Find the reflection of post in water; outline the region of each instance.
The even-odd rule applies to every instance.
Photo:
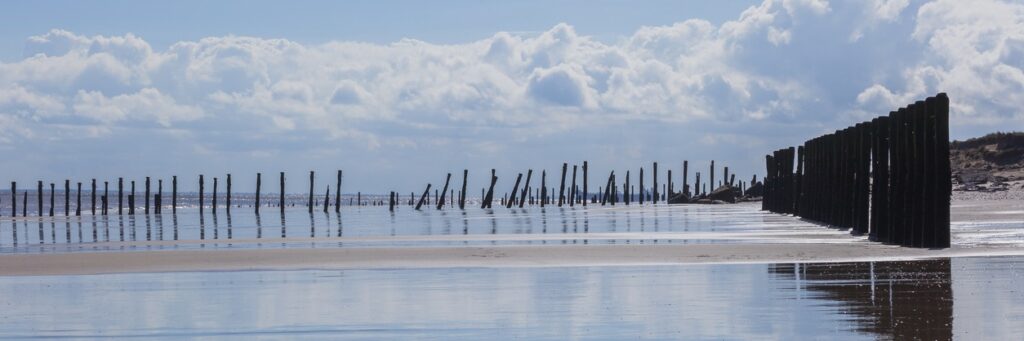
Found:
[[[98,242],[98,228],[95,214],[90,216],[91,221],[93,242]]]
[[[152,240],[152,231],[151,224],[150,215],[146,214],[145,217],[146,238],[147,242],[148,241]]]
[[[55,230],[55,221],[54,219],[50,219],[51,233],[51,244],[55,243],[56,239]]]
[[[258,212],[255,214],[255,218],[257,230],[257,239],[261,239],[262,237],[262,231],[261,218],[259,213]]]
[[[769,265],[769,273],[781,279],[793,279],[802,283],[805,290],[821,294],[815,296],[841,303],[845,306],[844,313],[852,313],[859,317],[848,320],[859,322],[855,329],[898,340],[907,339],[952,340],[953,316],[953,306],[951,270],[951,262],[948,258],[935,260],[861,263],[788,264]]]
[[[44,242],[44,231],[43,220],[41,216],[42,215],[41,213],[38,219],[38,226],[39,244],[43,244]],[[40,208],[40,212],[42,212],[42,208]]]
[[[130,241],[136,241],[137,238],[135,222],[135,217],[131,215],[128,216],[129,223],[129,227]]]
[[[219,231],[218,220],[218,216],[215,212],[215,210],[212,210],[213,214],[212,213],[213,227],[213,239],[219,239]]]
[[[118,221],[119,229],[120,241],[124,242],[124,235],[125,237],[124,231],[124,227],[123,216],[119,215],[118,216]]]
[[[162,213],[158,213],[155,217],[156,222],[157,240],[163,240],[163,225],[162,221],[163,217]],[[158,209],[155,211],[159,212],[163,210],[162,209]],[[162,202],[162,197],[161,200]]]
[[[227,237],[229,240],[232,239],[232,226],[230,210],[226,209],[226,213],[227,233]],[[230,205],[226,206],[230,208]]]
[[[491,213],[489,213],[491,216],[491,226],[492,224],[491,234],[496,234],[497,226],[497,220],[492,211]]]
[[[286,238],[286,216],[282,210],[281,219],[281,238]]]
[[[78,242],[81,243],[83,242],[82,233],[82,223],[81,218],[78,218],[77,221],[77,232]]]
[[[463,233],[464,235],[468,235],[468,220],[467,215],[465,211],[463,211],[461,212],[462,216],[463,228]]]
[[[70,222],[70,218],[65,221],[66,243],[70,243],[71,233],[70,228],[71,230]]]
[[[178,226],[177,215],[174,209],[172,207],[172,222],[173,236],[173,240],[177,241],[178,239]]]
[[[109,242],[110,241],[109,236],[109,221],[107,217],[105,216],[102,217],[104,224],[104,236],[105,241]]]
[[[310,238],[316,237],[315,236],[315,220],[314,213],[310,212],[309,211],[310,225]]]
[[[340,212],[336,211],[335,216],[336,214],[337,222],[337,237],[341,237],[343,234],[342,218],[340,214]]]
[[[205,239],[205,220],[204,215],[200,213],[199,218],[200,237],[201,241]]]

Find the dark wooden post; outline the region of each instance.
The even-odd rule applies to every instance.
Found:
[[[630,172],[631,171],[627,170],[624,183],[623,192],[623,200],[625,205],[629,205],[631,197],[630,199],[631,194],[630,189]]]
[[[27,190],[23,192],[22,201],[22,215],[23,217],[27,217],[27,195],[28,191]]]
[[[66,178],[64,185],[64,195],[65,201],[64,205],[65,211],[65,216],[69,216],[70,214],[70,180]]]
[[[280,172],[280,184],[279,205],[280,211],[283,216],[285,209],[285,176],[284,172]]]
[[[134,180],[130,182],[130,191],[131,189],[129,196],[129,214],[134,216],[135,212],[135,208],[136,204],[135,199],[135,182]]]
[[[230,215],[231,205],[231,192],[232,187],[231,174],[229,173],[227,174],[226,175],[226,180],[225,203],[225,212]]]
[[[657,162],[654,162],[653,165],[652,177],[653,185],[652,191],[653,193],[653,197],[652,204],[656,205],[659,199],[658,184],[658,179]]]
[[[481,208],[491,208],[493,199],[493,190],[497,180],[497,176],[495,174],[495,169],[492,169],[491,174],[491,182],[489,187],[483,199],[481,204]]]
[[[583,197],[582,204],[584,207],[587,206],[588,196],[588,162],[584,161],[582,166],[583,172],[583,184],[582,193]]]
[[[109,188],[109,183],[108,181],[104,181],[104,193],[102,203],[102,215],[107,215],[108,213]]]
[[[683,166],[683,179],[681,191],[687,196],[691,196],[689,188],[688,175],[688,161],[684,159]]]
[[[146,176],[148,177],[145,177],[145,181],[144,196],[145,194],[144,203],[144,214],[148,215],[149,214],[150,194],[150,177]]]
[[[38,216],[41,216],[40,217],[44,215],[43,194],[43,182],[38,180],[37,185],[37,200]]]
[[[211,205],[211,210],[212,214],[216,215],[217,209],[217,198],[218,182],[218,178],[214,176],[213,181],[213,185]]]
[[[323,202],[323,212],[326,213],[328,212],[330,200],[330,187],[329,184],[326,188],[325,196]]]
[[[96,196],[97,188],[96,183],[96,179],[92,179],[91,182],[91,214],[95,216]]]
[[[693,197],[697,197],[701,195],[701,188],[700,172],[695,172],[695,177],[694,190]]]
[[[448,190],[449,184],[451,177],[451,173],[447,173],[445,184],[440,194],[440,197],[438,201],[437,199],[436,205],[436,209],[439,210],[443,208],[445,200]]]
[[[427,198],[428,197],[431,186],[432,185],[428,183],[428,184],[425,190],[421,196],[415,207],[416,210],[420,210],[421,206],[423,205]]]
[[[545,207],[548,193],[547,194],[546,177],[546,170],[542,170],[542,176],[540,192],[540,205],[541,207]]]
[[[935,191],[933,204],[935,208],[933,214],[935,218],[934,226],[936,238],[932,247],[941,248],[950,248],[950,206],[952,186],[951,179],[951,172],[949,130],[949,99],[946,93],[940,93],[930,100],[929,107],[935,118],[935,156],[933,165],[935,173],[934,181]]]
[[[118,181],[118,215],[122,215],[123,213],[123,178],[119,176]]]
[[[563,204],[565,200],[565,184],[567,169],[567,163],[563,163],[563,165],[561,173],[561,179],[560,183],[559,198],[558,205],[560,208]]]
[[[340,212],[341,202],[340,203],[341,195],[341,184],[342,180],[343,172],[342,170],[338,170],[337,175],[336,185],[335,200],[335,212],[338,213]]]
[[[311,213],[313,212],[314,200],[314,171],[310,171],[309,182],[310,186],[308,202],[307,207],[308,205],[308,212]]]
[[[199,176],[199,210],[200,214],[202,214],[204,209],[204,196],[205,188],[204,177],[201,173]]]
[[[672,170],[668,168],[667,173],[666,185],[666,189],[665,193],[667,198],[672,196],[673,190],[672,174]]]
[[[574,206],[575,201],[577,196],[576,191],[576,181],[577,169],[577,165],[573,165],[571,184],[568,199],[570,207]]]
[[[55,199],[54,200],[55,193],[54,195],[55,189],[55,185],[54,183],[50,183],[50,199],[49,216],[52,217],[54,216],[54,209]]]
[[[76,210],[75,215],[80,217],[81,213],[81,196],[82,184],[81,182],[77,182],[76,203]]]
[[[519,191],[519,186],[520,182],[522,179],[522,173],[519,173],[516,179],[516,181],[510,197],[508,199],[506,203],[506,208],[511,208],[512,206],[516,201],[517,192]]]
[[[176,214],[177,202],[177,176],[175,175],[176,176],[172,176],[172,214]]]
[[[468,169],[464,169],[463,180],[462,184],[461,193],[459,204],[460,209],[465,209],[465,204],[467,193]]]
[[[257,173],[255,195],[254,210],[255,214],[259,214],[261,194],[261,173]]]
[[[156,213],[161,214],[162,214],[163,202],[162,200],[164,199],[162,195],[162,179],[158,179],[157,197],[156,204],[155,209],[156,207]]]
[[[522,208],[529,194],[529,186],[531,181],[532,175],[532,169],[528,169],[527,177],[520,196],[519,207]],[[575,184],[575,165],[574,168],[574,175],[573,179]]]
[[[12,205],[11,207],[12,211],[11,216],[16,218],[17,214],[17,186],[15,181],[12,181],[11,184]]]
[[[872,182],[871,205],[871,216],[869,237],[871,241],[889,242],[888,209],[888,173],[888,147],[887,134],[889,125],[888,118],[884,116],[873,119],[871,127],[872,131]]]
[[[612,200],[611,195],[613,188],[614,171],[612,171],[609,176],[604,187],[604,192],[602,198],[602,203],[601,201],[602,206],[608,203]]]
[[[639,205],[643,205],[645,197],[644,176],[644,171],[642,167],[640,168],[639,177],[639,186],[638,186],[640,190],[639,195]]]

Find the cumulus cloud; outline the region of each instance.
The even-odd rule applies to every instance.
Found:
[[[429,142],[441,145],[470,141],[476,146],[501,146],[503,141],[542,140],[581,131],[599,135],[627,127],[653,127],[669,131],[691,127],[714,127],[717,131],[704,132],[702,143],[748,148],[756,146],[735,143],[746,138],[759,144],[795,138],[792,131],[827,130],[872,115],[879,115],[936,92],[947,91],[953,100],[954,124],[967,117],[993,125],[1021,119],[1024,96],[1024,4],[994,0],[914,2],[898,0],[831,2],[823,0],[765,0],[719,25],[697,18],[662,26],[641,27],[611,42],[597,40],[563,22],[535,35],[498,32],[481,40],[445,45],[409,39],[383,44],[336,41],[312,45],[282,39],[236,36],[209,37],[156,49],[134,34],[92,37],[58,29],[27,38],[23,59],[0,64],[0,122],[10,129],[0,135],[0,145],[21,138],[40,138],[34,131],[58,131],[47,139],[74,139],[78,135],[61,131],[89,132],[83,136],[111,139],[135,137],[122,128],[144,127],[148,133],[199,141],[190,150],[238,149],[263,155],[280,144],[292,148],[345,139],[375,150],[420,148]]]

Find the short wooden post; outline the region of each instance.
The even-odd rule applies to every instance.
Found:
[[[55,192],[55,185],[54,183],[50,183],[50,199],[49,216],[52,217],[54,216],[54,210],[55,198],[54,200]]]
[[[11,207],[12,211],[11,216],[16,218],[17,214],[17,186],[15,181],[12,181],[11,184],[12,205]]]
[[[81,182],[77,182],[76,203],[76,210],[75,215],[80,217],[81,213],[81,198],[82,184]]]
[[[40,217],[44,215],[43,194],[43,182],[38,180],[37,185],[37,200],[38,216],[41,216]]]

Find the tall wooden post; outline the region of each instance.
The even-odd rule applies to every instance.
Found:
[[[576,181],[577,169],[577,165],[573,165],[571,184],[568,198],[570,207],[574,206],[574,203],[576,199]]]
[[[218,178],[214,176],[213,181],[213,185],[211,205],[211,210],[212,214],[216,215],[217,209],[217,198],[218,182]]]
[[[525,202],[528,197],[529,193],[529,188],[532,176],[532,169],[528,169],[528,172],[525,184],[522,189],[518,205],[521,209],[523,207]],[[574,167],[574,183],[575,181],[575,165]]]
[[[261,173],[257,173],[256,182],[256,187],[255,192],[256,192],[254,200],[255,200],[254,205],[254,210],[255,214],[259,214],[261,194]]]
[[[683,179],[681,191],[687,196],[690,196],[688,177],[688,161],[684,159],[683,166]]]
[[[709,186],[712,193],[715,189],[715,164],[714,166],[715,161],[711,159],[710,166],[710,171],[709,175],[710,175],[709,181],[710,179]]]
[[[65,201],[64,205],[65,211],[65,216],[69,216],[70,210],[70,180],[66,178],[64,185],[64,195]]]
[[[644,176],[644,171],[642,167],[640,168],[639,177],[639,186],[638,186],[640,190],[639,195],[639,205],[643,205],[645,197]]]
[[[653,197],[652,204],[656,205],[659,199],[658,186],[658,179],[657,162],[653,162],[653,170],[652,174],[653,178],[653,187],[652,191],[653,193]]]
[[[91,195],[90,193],[91,201],[91,214],[95,216],[96,206],[96,191],[97,193],[96,179],[92,179],[91,182]]]
[[[421,207],[427,199],[431,186],[432,185],[428,183],[426,188],[422,195],[421,196],[415,207],[416,210],[420,210]]]
[[[548,193],[547,194],[546,177],[546,170],[542,170],[542,175],[540,193],[540,205],[541,207],[545,207]]]
[[[443,208],[445,200],[448,190],[449,184],[451,177],[451,173],[447,173],[445,184],[440,194],[440,196],[439,200],[437,200],[436,204],[436,208],[437,210],[441,210]]]
[[[341,202],[340,203],[341,195],[341,185],[343,173],[342,170],[338,170],[337,173],[336,187],[335,198],[335,212],[338,213],[340,212]]]
[[[522,173],[519,173],[516,180],[513,190],[512,189],[511,195],[508,199],[506,203],[506,208],[511,208],[512,206],[516,201],[517,192],[519,191],[519,186],[520,182],[522,179]]]
[[[283,215],[285,211],[285,176],[284,172],[280,172],[280,183],[279,206],[281,214]]]
[[[460,209],[465,209],[465,204],[467,193],[467,191],[468,169],[464,169],[462,186],[461,191],[461,195],[459,199],[459,205]]]
[[[313,202],[314,194],[314,171],[310,171],[309,182],[310,186],[308,203],[308,212],[311,213],[313,212],[314,200]]]
[[[204,181],[204,177],[201,173],[199,176],[199,211],[201,215],[203,213],[204,205],[204,194],[205,190],[204,185],[205,187]],[[131,212],[131,207],[130,210]]]
[[[118,181],[118,215],[122,215],[123,213],[123,191],[124,187],[123,178],[119,176]]]
[[[567,163],[563,163],[563,165],[561,173],[561,177],[559,195],[559,200],[558,205],[560,208],[563,204],[565,200],[565,184],[567,169]]]
[[[230,215],[231,205],[231,198],[232,186],[231,175],[229,172],[226,176],[226,181],[225,204],[225,212]]]
[[[76,201],[76,211],[75,215],[80,217],[81,213],[81,198],[82,184],[81,182],[77,182]]]
[[[12,181],[11,184],[12,205],[11,207],[12,211],[11,216],[16,218],[17,214],[17,186],[15,181]]]
[[[38,216],[42,217],[44,215],[43,194],[43,182],[38,180],[37,185],[37,200]]]
[[[176,176],[172,176],[172,214],[176,214],[177,202],[177,176],[175,175]]]
[[[50,183],[50,199],[49,216],[52,217],[54,216],[54,209],[55,199],[54,200],[55,193],[54,195],[55,189],[55,185],[54,183]]]
[[[588,162],[583,160],[583,185],[582,192],[583,198],[582,203],[584,207],[587,206],[588,196]]]

